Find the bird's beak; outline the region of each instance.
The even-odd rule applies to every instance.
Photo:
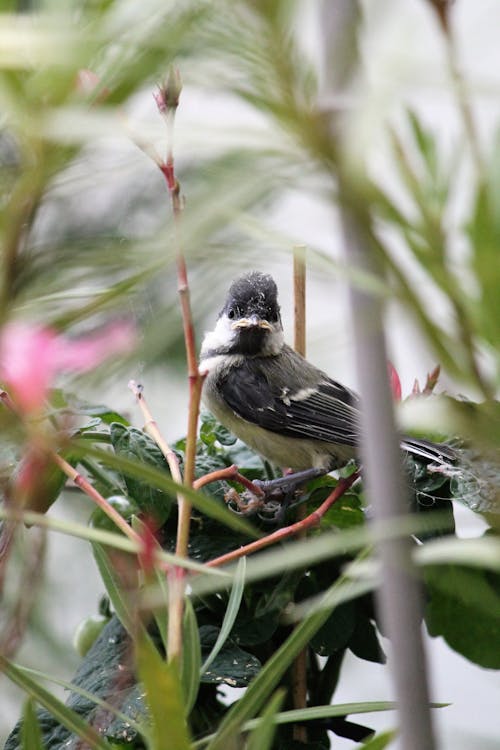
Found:
[[[243,328],[259,328],[268,330],[272,330],[271,324],[267,321],[258,317],[257,315],[253,315],[247,318],[242,318],[232,323],[231,327],[233,330]]]

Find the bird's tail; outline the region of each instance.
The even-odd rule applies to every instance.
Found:
[[[457,459],[456,451],[449,445],[442,443],[435,443],[425,439],[405,437],[401,442],[401,448],[411,454],[440,465],[453,467]]]

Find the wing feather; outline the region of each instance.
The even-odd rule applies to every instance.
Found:
[[[357,397],[348,389],[334,382],[300,357],[300,382],[294,366],[288,367],[285,373],[281,365],[287,360],[270,362],[270,358],[259,357],[245,360],[225,373],[218,383],[218,388],[225,401],[238,416],[267,430],[291,437],[313,439],[355,446],[357,442],[359,413]],[[288,350],[294,357],[299,357],[292,350]],[[294,364],[288,359],[289,366]],[[272,372],[272,383],[269,378]]]

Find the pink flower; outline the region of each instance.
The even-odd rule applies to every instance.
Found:
[[[0,379],[8,389],[16,405],[23,413],[30,414],[40,409],[58,373],[65,371],[74,372],[84,372],[91,369],[113,354],[126,353],[132,350],[135,338],[133,329],[127,324],[115,324],[100,332],[77,340],[70,340],[50,328],[28,323],[13,322],[5,325],[0,334]]]
[[[428,396],[432,394],[439,378],[440,372],[440,367],[438,364],[431,372],[427,374],[425,386],[421,390],[418,380],[415,379],[411,394],[408,398],[419,396]],[[399,376],[395,368],[389,360],[387,364],[391,390],[393,397],[395,401],[401,401],[402,397],[402,388]]]
[[[398,374],[395,368],[392,363],[388,360],[387,364],[390,383],[391,390],[393,397],[395,401],[401,401],[402,395],[402,388],[400,379]]]
[[[76,91],[86,97],[90,97],[97,92],[97,96],[96,101],[101,102],[109,96],[110,90],[106,87],[102,87],[99,92],[99,88],[101,85],[101,80],[99,76],[91,70],[87,69],[80,69],[75,79],[75,87]]]

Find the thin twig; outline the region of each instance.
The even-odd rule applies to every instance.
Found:
[[[47,454],[50,458],[70,480],[92,499],[128,538],[135,542],[141,542],[140,536],[131,528],[127,522],[93,486],[72,466],[60,455],[55,450],[47,449]],[[14,403],[7,392],[2,390],[0,393],[0,399],[8,409],[14,413],[18,413]]]
[[[165,440],[161,433],[155,420],[150,410],[144,395],[143,386],[132,380],[127,384],[136,397],[138,405],[145,419],[144,430],[155,442],[160,449],[168,464],[172,478],[177,484],[182,484],[183,480],[177,455]]]
[[[54,462],[69,479],[94,501],[125,535],[132,541],[141,545],[142,543],[141,537],[131,528],[127,522],[91,484],[72,466],[55,451],[51,451],[50,455]]]
[[[253,483],[250,479],[239,473],[237,465],[231,465],[231,466],[216,470],[204,475],[193,482],[193,489],[197,490],[210,483],[217,481],[232,479],[242,485],[252,493],[259,497],[263,497],[265,493],[262,489]]]
[[[165,161],[158,165],[165,178],[171,200],[176,238],[178,291],[180,299],[187,363],[189,386],[189,408],[183,485],[192,488],[195,474],[196,442],[203,377],[199,372],[196,350],[195,334],[191,310],[187,269],[182,249],[181,232],[181,223],[182,203],[179,183],[176,177],[173,152],[173,140],[175,117],[181,90],[180,76],[177,70],[171,68],[166,81],[155,96],[159,110],[165,120],[167,129],[167,151]],[[184,572],[180,569],[174,569],[169,576],[169,595],[168,660],[180,659],[182,651],[182,629],[184,582]],[[179,498],[176,554],[182,557],[187,557],[192,507],[190,503],[182,494]]]
[[[341,478],[335,488],[320,506],[307,517],[288,526],[280,529],[262,538],[214,559],[205,564],[209,567],[216,567],[227,563],[246,555],[251,554],[271,545],[282,541],[288,538],[299,534],[320,524],[321,520],[330,507],[341,498],[360,476],[358,471],[346,478]]]

